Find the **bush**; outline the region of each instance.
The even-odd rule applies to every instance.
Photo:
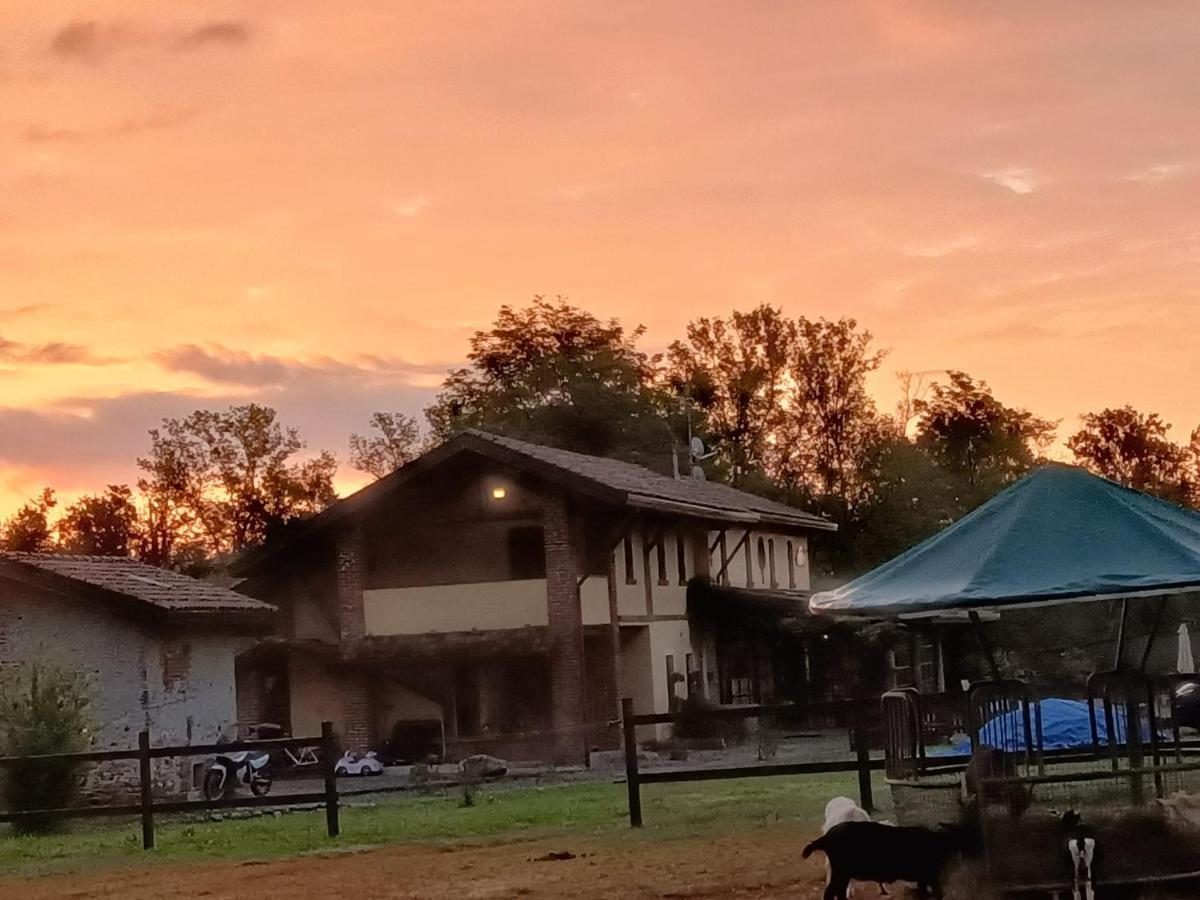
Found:
[[[22,666],[0,676],[0,755],[22,757],[49,754],[85,752],[89,744],[88,713],[90,694],[86,679],[77,673],[41,662]],[[37,762],[29,761],[6,767],[0,779],[0,787],[10,810],[17,812],[61,808],[71,805],[78,793],[81,764],[76,762]],[[41,816],[23,820],[14,826],[17,830],[30,833],[42,833],[52,830],[55,821]]]

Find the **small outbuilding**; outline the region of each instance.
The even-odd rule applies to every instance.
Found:
[[[210,583],[125,558],[0,552],[0,667],[40,660],[80,671],[92,686],[93,749],[126,749],[136,746],[138,732],[149,728],[155,745],[203,744],[236,738],[235,658],[271,628],[275,607]],[[199,759],[165,760],[154,774],[161,790],[182,794],[194,787],[194,767],[204,765]],[[123,779],[137,775],[123,767],[112,767],[95,771],[88,788],[98,793],[124,789]]]

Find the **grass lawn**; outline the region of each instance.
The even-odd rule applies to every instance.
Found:
[[[625,787],[607,782],[587,782],[540,787],[499,785],[479,788],[473,806],[463,807],[461,790],[384,796],[374,806],[341,810],[342,834],[336,841],[326,837],[323,811],[214,822],[161,822],[157,829],[157,851],[141,851],[139,823],[117,820],[97,825],[84,819],[65,834],[43,837],[0,837],[0,875],[19,876],[116,866],[213,859],[260,859],[395,842],[425,842],[581,835],[605,836],[624,841],[635,834],[628,826]],[[780,777],[643,786],[642,794],[645,827],[635,835],[642,840],[739,831],[785,822],[808,824],[819,829],[825,803],[835,795],[858,796],[855,775]],[[874,791],[877,803],[890,805],[890,794],[878,776]]]

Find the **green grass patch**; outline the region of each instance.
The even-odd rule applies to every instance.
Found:
[[[628,825],[625,786],[597,781],[547,786],[493,785],[479,788],[472,806],[463,806],[459,790],[383,796],[370,807],[349,807],[341,810],[342,836],[334,841],[326,837],[324,811],[286,813],[279,816],[200,822],[162,821],[157,828],[157,850],[148,853],[140,849],[140,827],[137,822],[77,823],[66,833],[46,837],[0,837],[0,875],[19,876],[117,866],[224,859],[264,859],[333,850],[338,847],[400,843],[585,836],[627,839],[635,835]],[[643,786],[644,827],[636,839],[669,839],[737,831],[789,822],[819,827],[827,799],[840,794],[857,797],[855,775],[777,777]],[[891,800],[880,778],[874,783],[877,802]]]

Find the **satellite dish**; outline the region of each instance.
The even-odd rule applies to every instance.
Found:
[[[702,458],[705,453],[705,448],[702,439],[695,436],[691,438],[690,445],[690,452],[692,457],[696,459]]]
[[[705,481],[706,479],[705,473],[702,467],[698,465],[692,466],[691,475],[694,479],[701,481]]]

